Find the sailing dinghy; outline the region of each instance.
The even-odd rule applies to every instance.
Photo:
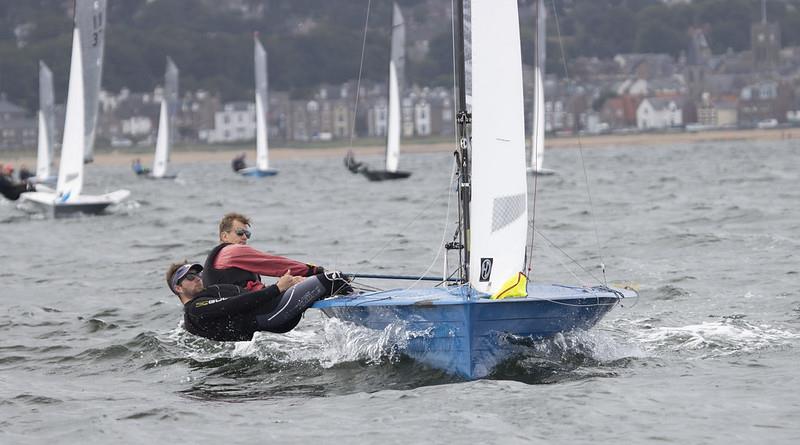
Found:
[[[179,72],[177,67],[174,63],[171,58],[167,57],[167,66],[165,74],[165,84],[163,96],[160,103],[159,126],[157,135],[156,146],[152,171],[146,177],[153,179],[172,179],[176,178],[176,174],[167,172],[173,136],[173,119],[176,111],[178,100],[178,80]]]
[[[105,20],[106,0],[77,0],[75,7],[75,18],[65,123],[58,177],[55,191],[38,186],[36,192],[29,192],[22,195],[23,200],[44,208],[55,217],[59,217],[78,213],[97,214],[105,210],[109,205],[119,203],[130,195],[129,190],[121,190],[101,195],[81,195],[84,177],[84,159],[87,152],[91,153],[91,145],[94,141],[94,120],[91,129],[87,131],[87,110],[97,110],[100,71],[102,67],[102,49],[105,31]],[[99,59],[83,57],[85,53],[96,54],[100,47]],[[89,105],[87,101],[95,101]]]
[[[527,197],[522,75],[517,1],[513,0],[456,0],[455,5],[458,145],[456,182],[459,189],[459,230],[456,239],[445,247],[458,251],[459,263],[446,282],[428,289],[401,289],[341,296],[316,302],[313,306],[329,316],[380,332],[402,325],[409,334],[401,347],[406,355],[423,363],[467,379],[484,378],[513,353],[511,344],[515,338],[543,338],[576,329],[589,329],[622,299],[636,297],[635,293],[603,286],[587,287],[527,283],[524,276],[527,227]],[[515,291],[522,295],[506,298],[498,298]]]
[[[255,167],[248,167],[238,170],[238,173],[245,176],[258,177],[275,176],[279,171],[269,167],[268,148],[268,86],[267,63],[267,54],[256,33],[254,40],[255,90],[256,116],[256,150],[257,158]]]
[[[401,89],[404,82],[405,48],[405,25],[403,15],[396,2],[393,6],[393,19],[391,49],[391,56],[389,66],[389,102],[385,164],[385,170],[372,170],[354,159],[352,152],[348,152],[345,158],[345,164],[352,173],[361,173],[371,181],[379,181],[395,179],[404,179],[410,176],[411,172],[398,170],[400,147],[401,123],[401,112],[400,107],[401,97]]]
[[[534,64],[534,90],[533,105],[530,167],[528,169],[529,174],[542,176],[553,175],[555,171],[542,168],[543,163],[545,132],[544,76],[546,43],[545,39],[546,23],[546,12],[544,0],[537,0],[537,16]]]

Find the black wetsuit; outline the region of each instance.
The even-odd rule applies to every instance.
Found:
[[[245,168],[246,168],[246,163],[244,159],[244,157],[237,157],[233,159],[232,164],[232,169],[236,172]]]
[[[196,296],[184,305],[184,326],[186,330],[196,335],[219,341],[250,341],[256,331],[266,331],[278,333],[288,332],[298,324],[305,310],[319,299],[331,295],[340,284],[334,285],[323,273],[309,278],[280,294],[276,284],[257,291],[249,292],[238,286],[227,284],[217,284],[206,287]]]
[[[30,191],[31,189],[28,183],[24,182],[20,183],[16,183],[12,181],[9,177],[4,175],[0,175],[0,193],[6,198],[10,200],[18,200],[20,196],[23,192]]]

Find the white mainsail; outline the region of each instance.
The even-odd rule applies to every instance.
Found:
[[[83,157],[86,162],[91,162],[93,158],[98,106],[98,100],[101,82],[105,34],[106,0],[77,0],[75,4],[75,28],[81,30],[80,37],[81,56],[83,60],[83,88],[85,96],[84,107],[84,119],[82,131],[84,139]]]
[[[532,123],[531,150],[531,170],[538,172],[542,170],[544,149],[545,115],[544,102],[544,89],[543,85],[545,56],[545,47],[546,12],[544,0],[538,0],[537,5],[537,17],[535,51],[534,62],[534,89]]]
[[[169,148],[169,113],[166,99],[162,99],[160,106],[159,121],[159,129],[157,135],[156,148],[151,176],[155,178],[161,178],[165,175],[167,168]]]
[[[77,26],[74,30],[66,111],[66,115],[56,191],[58,202],[66,202],[77,199],[81,192],[83,183],[84,157],[84,124],[85,120],[84,91],[84,82],[80,30]]]
[[[472,114],[470,231],[467,235],[470,248],[470,283],[477,291],[493,293],[507,280],[523,269],[527,230],[527,196],[522,71],[517,0],[472,0],[465,5],[465,46],[471,49],[466,54],[468,67],[467,89],[470,94]]]
[[[40,105],[38,115],[38,137],[36,179],[38,182],[45,181],[51,176],[53,169],[54,125],[54,99],[53,76],[51,71],[45,63],[40,60],[39,79],[39,93]]]
[[[255,76],[256,125],[257,170],[265,171],[269,169],[268,152],[268,133],[267,129],[268,107],[268,87],[267,64],[267,54],[257,36],[254,37],[255,45],[254,54]]]
[[[157,136],[156,148],[151,176],[155,178],[162,178],[166,174],[172,142],[172,124],[177,102],[178,90],[178,69],[172,60],[168,56],[167,61],[167,68],[165,74],[165,84],[163,96],[161,100],[159,123],[159,128]]]
[[[393,6],[393,20],[391,50],[391,57],[389,67],[389,101],[386,158],[386,171],[397,172],[399,161],[401,124],[400,93],[404,78],[405,49],[405,25],[402,13],[396,2]]]

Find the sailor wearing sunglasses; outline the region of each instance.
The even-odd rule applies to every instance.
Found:
[[[248,241],[253,235],[250,225],[250,219],[240,213],[228,213],[221,220],[219,226],[219,243],[209,254],[204,265],[203,284],[207,286],[215,284],[233,284],[243,287],[248,290],[256,290],[264,288],[260,276],[281,277],[288,269],[292,276],[308,277],[321,273],[325,270],[321,267],[280,256],[264,253],[247,245]]]

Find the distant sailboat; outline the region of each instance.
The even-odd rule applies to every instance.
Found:
[[[36,175],[33,179],[36,184],[55,184],[57,176],[53,175],[54,167],[53,163],[54,147],[54,133],[55,129],[54,120],[54,99],[53,76],[51,71],[45,63],[40,60],[39,79],[39,92],[40,106],[38,114],[38,136],[37,159]]]
[[[372,181],[377,181],[408,178],[412,172],[398,171],[400,148],[401,124],[401,111],[400,107],[402,87],[404,84],[405,46],[405,25],[403,15],[396,2],[393,6],[393,18],[391,52],[389,67],[389,104],[385,163],[385,170],[372,170],[355,160],[352,152],[348,152],[344,163],[351,172],[362,174]]]
[[[256,121],[256,147],[257,155],[256,166],[238,170],[239,174],[246,176],[260,177],[273,176],[277,174],[278,170],[269,167],[268,148],[268,84],[267,61],[267,54],[256,33],[254,37],[254,54]]]
[[[177,105],[178,97],[178,80],[179,72],[177,67],[174,63],[171,58],[167,57],[167,66],[165,74],[165,84],[163,96],[161,100],[160,108],[159,125],[152,171],[147,177],[154,179],[174,179],[176,175],[167,173],[169,158],[172,144],[174,123],[173,125],[173,120]]]
[[[545,132],[545,114],[544,87],[543,83],[544,75],[546,40],[545,42],[546,26],[546,12],[544,0],[537,0],[537,17],[535,51],[534,64],[534,91],[532,121],[531,152],[530,166],[528,169],[528,174],[539,175],[551,175],[555,173],[553,170],[543,169],[543,163]]]
[[[55,191],[39,191],[22,194],[23,200],[45,207],[56,217],[77,213],[100,213],[110,205],[121,201],[129,196],[129,190],[120,190],[99,196],[82,195],[85,153],[90,142],[86,134],[94,135],[94,128],[87,132],[87,110],[97,110],[100,71],[102,67],[102,50],[98,59],[84,57],[85,52],[97,55],[97,47],[102,48],[105,28],[106,0],[76,0],[75,16],[68,96],[58,179]],[[87,85],[93,91],[86,91]],[[93,100],[94,104],[86,104]],[[92,82],[85,81],[92,78]]]

